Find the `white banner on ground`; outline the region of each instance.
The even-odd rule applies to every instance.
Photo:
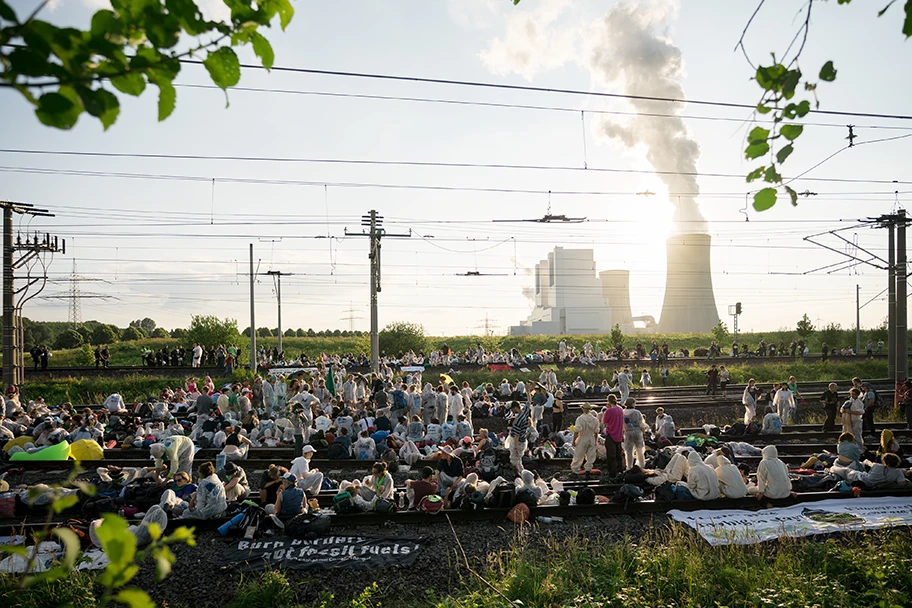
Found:
[[[286,377],[297,372],[304,372],[308,374],[314,374],[318,371],[316,367],[277,367],[268,369],[268,373],[275,376],[282,375]]]
[[[782,537],[800,537],[808,535],[825,534],[847,530],[864,530],[895,526],[912,525],[912,497],[885,497],[876,498],[832,499],[758,511],[736,510],[703,510],[687,512],[676,510],[667,512],[674,520],[692,527],[712,545],[753,544]]]
[[[425,366],[402,366],[399,371],[406,372],[425,372]]]

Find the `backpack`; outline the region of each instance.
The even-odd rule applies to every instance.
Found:
[[[338,487],[336,482],[328,477],[324,477],[321,486],[320,491],[327,491],[336,489]]]
[[[245,539],[252,539],[272,530],[273,526],[272,521],[263,508],[246,502],[246,509],[243,517],[236,528]]]
[[[478,511],[483,510],[485,506],[484,501],[485,495],[479,491],[475,491],[463,499],[461,507],[465,510],[474,511]]]
[[[90,521],[101,517],[103,513],[116,513],[118,510],[117,504],[113,498],[104,496],[94,496],[87,499],[83,505],[81,511],[82,515],[82,519]]]
[[[675,500],[674,483],[666,481],[657,487],[654,492],[655,502],[671,502]]]
[[[491,497],[491,508],[509,508],[514,505],[515,497],[515,487],[508,483],[497,486],[497,487]]]
[[[591,487],[586,487],[579,490],[577,494],[576,501],[576,505],[593,505],[595,502],[595,492]]]
[[[373,511],[379,513],[390,513],[395,511],[395,506],[392,501],[380,498],[377,498],[374,502]]]
[[[357,512],[359,510],[356,506],[351,495],[347,490],[342,492],[338,492],[333,498],[333,505],[334,509],[337,514],[349,514]]]
[[[70,530],[76,534],[83,549],[91,548],[93,544],[89,534],[89,525],[78,519],[69,519],[64,523],[57,527],[61,528],[65,528]]]
[[[302,513],[289,520],[285,525],[285,535],[294,539],[311,539],[326,535],[330,529],[330,519],[328,516],[316,514]]]
[[[726,434],[730,436],[741,436],[745,435],[746,425],[742,422],[733,423]]]
[[[654,458],[653,463],[653,469],[663,469],[667,466],[670,461],[672,457],[670,450],[662,449],[657,452]]]
[[[331,460],[342,459],[346,459],[350,457],[347,451],[341,444],[334,443],[329,445],[327,453],[327,458]]]
[[[497,459],[497,454],[495,450],[491,448],[486,448],[479,457],[478,464],[478,474],[481,479],[489,483],[497,477],[499,472],[499,467]]]
[[[746,435],[758,435],[761,429],[758,425],[751,421],[746,427],[744,433]]]
[[[144,419],[151,418],[152,414],[152,408],[151,404],[147,403],[140,404],[140,406],[136,414],[137,417]]]
[[[124,502],[138,507],[140,511],[145,511],[152,506],[159,504],[161,497],[165,490],[165,488],[153,482],[144,480],[137,482],[131,483],[124,488],[123,497]]]
[[[522,524],[528,521],[531,514],[528,506],[524,503],[518,503],[507,513],[507,519],[516,524]]]
[[[417,506],[417,510],[428,514],[432,514],[436,513],[442,509],[444,504],[443,499],[437,494],[428,494],[421,500]]]
[[[516,492],[514,500],[516,504],[522,503],[527,505],[531,509],[535,508],[538,504],[538,500],[530,490],[526,489]]]
[[[624,503],[625,509],[630,502],[635,502],[641,499],[644,494],[643,490],[638,486],[630,484],[623,484],[615,493],[612,497],[610,502],[617,503]]]
[[[393,402],[395,409],[399,409],[407,407],[406,393],[401,390],[396,390],[392,392]]]

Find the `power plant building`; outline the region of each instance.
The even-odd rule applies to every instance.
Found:
[[[669,333],[704,333],[710,331],[719,320],[714,297],[710,261],[711,236],[703,234],[681,234],[670,237],[666,242],[668,259],[665,294],[661,319],[657,325],[652,317],[634,317],[631,312],[629,288],[629,270],[607,270],[597,274],[593,250],[556,248],[534,267],[534,308],[527,319],[509,329],[510,335],[557,335],[609,333],[616,323],[626,333],[633,333],[640,329]]]

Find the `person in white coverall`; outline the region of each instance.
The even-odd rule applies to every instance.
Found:
[[[794,396],[792,392],[784,382],[774,396],[773,403],[782,421],[783,426],[787,425],[794,421],[794,413],[796,409],[796,405]]]
[[[582,467],[587,473],[591,472],[597,456],[596,448],[598,440],[598,435],[600,426],[597,418],[591,414],[591,404],[585,403],[581,405],[582,413],[576,420],[574,424],[574,436],[573,440],[574,454],[571,464],[571,471],[577,475]]]
[[[737,467],[732,464],[725,456],[719,456],[716,461],[717,465],[715,472],[719,482],[720,492],[727,498],[737,499],[747,497],[748,491],[743,478]]]
[[[311,470],[309,466],[309,462],[316,450],[310,445],[305,445],[302,451],[303,455],[293,460],[289,472],[297,478],[297,487],[303,490],[310,496],[314,496],[320,492],[324,476],[318,469]]]
[[[789,497],[791,490],[791,483],[789,478],[787,466],[778,458],[778,452],[775,445],[767,445],[762,450],[762,459],[757,469],[757,483],[756,490],[758,499],[763,496],[774,499],[779,499]]]
[[[625,403],[625,409],[623,410],[624,420],[624,439],[623,443],[626,456],[626,469],[630,469],[634,465],[634,461],[641,469],[645,467],[645,446],[643,433],[649,428],[645,421],[641,412],[636,409],[636,399],[628,398]]]
[[[193,441],[188,437],[181,435],[167,437],[162,443],[153,444],[150,448],[150,452],[155,460],[155,469],[162,470],[163,460],[168,459],[169,467],[167,478],[172,478],[178,470],[192,476],[192,468],[195,447]]]
[[[719,482],[715,472],[712,468],[704,463],[699,453],[693,451],[688,454],[687,462],[689,466],[686,482],[682,481],[677,483],[684,485],[697,500],[714,500],[720,496],[720,491]]]

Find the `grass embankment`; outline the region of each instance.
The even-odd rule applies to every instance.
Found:
[[[605,542],[578,537],[559,541],[547,536],[531,542],[518,535],[512,546],[488,557],[486,568],[481,569],[487,585],[459,567],[462,585],[449,589],[423,589],[417,580],[413,597],[384,595],[384,570],[358,574],[358,584],[340,583],[316,600],[301,604],[296,597],[296,588],[280,570],[241,576],[232,595],[221,604],[226,608],[305,608],[385,606],[390,607],[480,608],[519,605],[529,608],[578,607],[739,606],[752,607],[895,607],[908,605],[912,594],[912,536],[907,529],[845,534],[837,537],[774,541],[759,545],[711,547],[690,531],[676,526],[639,539]],[[79,608],[95,608],[91,575],[81,573],[64,580],[16,591],[13,577],[0,577],[0,596],[6,598],[6,608],[69,605]],[[213,581],[226,596],[229,589]]]
[[[427,337],[424,347],[425,352],[440,348],[445,344],[458,353],[473,348],[480,342],[488,352],[505,351],[515,348],[524,354],[539,350],[557,350],[561,336],[548,335],[530,336],[475,336]],[[283,337],[283,349],[294,356],[304,353],[311,357],[322,353],[369,353],[369,336],[344,337]],[[639,340],[647,350],[653,341],[660,345],[667,343],[674,352],[683,347],[693,352],[696,348],[708,347],[714,338],[710,333],[691,333],[687,334],[640,334],[624,336],[623,344],[631,350]],[[140,353],[143,347],[159,350],[164,346],[169,348],[180,345],[190,348],[190,340],[165,338],[148,339],[110,344],[111,365],[141,365]],[[828,330],[814,332],[805,339],[811,352],[816,355],[820,353],[822,342],[837,348],[856,344],[853,330]],[[794,330],[739,334],[739,342],[755,349],[761,340],[778,345],[782,341],[787,348],[791,341],[802,339]],[[57,366],[92,365],[93,361],[86,360],[80,349],[55,350],[50,363],[52,367]],[[608,334],[563,336],[567,343],[580,351],[587,340],[594,346],[600,341],[603,349],[609,349],[612,341]],[[877,340],[887,340],[886,330],[876,329],[862,331],[862,349],[870,338],[876,346]],[[277,345],[277,337],[257,338],[257,345],[272,347]],[[239,337],[234,342],[245,350],[249,347],[249,338]],[[730,335],[721,343],[725,353],[730,348],[732,339]]]
[[[120,392],[128,403],[159,394],[164,387],[182,386],[187,378],[168,375],[168,368],[161,368],[163,375],[159,377],[139,375],[111,379],[100,377],[66,378],[29,382],[22,389],[26,399],[34,399],[41,395],[49,403],[55,404],[67,401],[75,404],[100,403],[111,393]],[[805,363],[800,361],[784,364],[765,364],[755,360],[728,367],[732,383],[744,383],[751,377],[762,383],[784,381],[794,374],[800,383],[848,379],[857,376],[864,378],[884,378],[887,373],[886,361],[859,358],[845,361],[832,361],[825,363]],[[515,372],[506,373],[483,370],[455,374],[453,379],[460,383],[465,380],[473,387],[489,382],[498,385],[505,376],[512,382],[522,379],[527,383],[538,379],[538,372],[525,373]],[[710,363],[703,363],[669,369],[669,386],[701,385],[705,383],[705,371]],[[573,381],[579,374],[588,384],[599,383],[604,379],[612,380],[609,370],[590,368],[574,368],[558,371],[560,381]],[[651,369],[653,384],[660,387],[661,379],[657,370]],[[424,379],[436,384],[437,378],[432,374],[425,374]],[[639,383],[640,375],[635,366],[634,381]],[[237,377],[241,379],[246,372],[240,372]],[[221,378],[212,378],[217,384]]]

